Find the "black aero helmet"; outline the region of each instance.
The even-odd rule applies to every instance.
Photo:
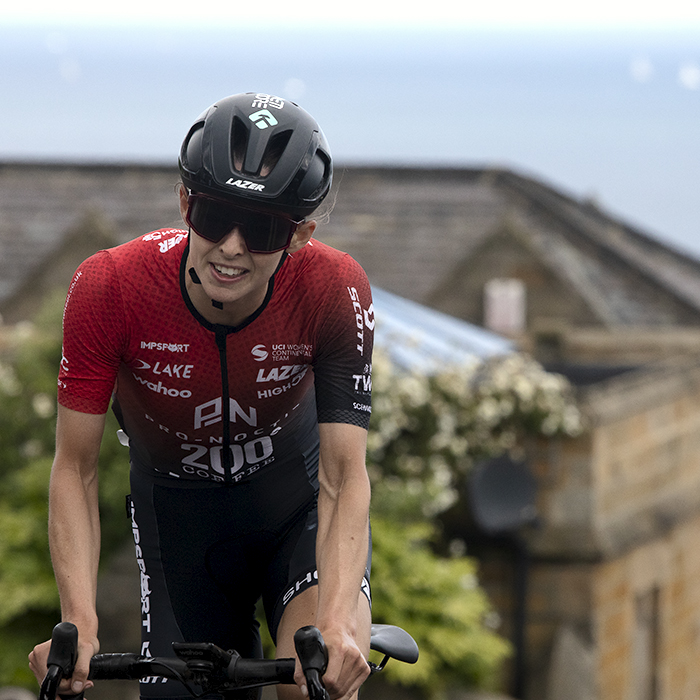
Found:
[[[262,93],[246,93],[227,97],[214,104],[199,117],[189,131],[182,145],[179,160],[181,178],[186,188],[246,207],[253,207],[301,219],[311,214],[321,203],[330,190],[332,175],[332,160],[326,140],[318,124],[308,113],[293,102]]]

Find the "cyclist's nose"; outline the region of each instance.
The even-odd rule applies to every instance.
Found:
[[[219,246],[224,255],[233,256],[247,253],[247,247],[240,226],[236,226],[220,241]]]

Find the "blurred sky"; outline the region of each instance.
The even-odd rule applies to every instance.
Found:
[[[181,139],[198,114],[218,98],[239,91],[268,91],[299,102],[321,122],[338,162],[434,165],[500,165],[537,177],[572,195],[597,199],[607,210],[700,258],[700,136],[700,3],[681,0],[658,1],[594,0],[577,3],[544,0],[485,2],[356,0],[352,3],[261,0],[254,2],[121,0],[117,3],[37,0],[2,8],[0,18],[0,159],[19,158],[72,160],[174,162]]]
[[[8,4],[1,12],[7,22],[39,22],[56,21],[66,24],[120,23],[131,27],[143,23],[200,25],[207,27],[224,24],[238,26],[241,22],[264,27],[293,25],[323,27],[332,25],[365,29],[372,27],[512,27],[520,29],[531,27],[586,27],[594,29],[616,27],[647,27],[700,25],[700,4],[686,0],[587,0],[583,2],[563,2],[559,0],[493,0],[489,2],[476,2],[448,0],[353,0],[349,2],[322,0],[309,0],[298,2],[287,0],[270,0],[251,2],[236,0],[204,0],[184,3],[180,0],[121,0],[116,3],[99,3],[92,0],[35,0]]]

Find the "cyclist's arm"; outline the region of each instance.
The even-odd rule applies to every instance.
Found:
[[[319,496],[318,502],[319,524],[317,543],[317,562],[319,575],[317,624],[327,644],[329,652],[329,664],[324,681],[334,697],[350,697],[370,672],[365,660],[368,649],[360,649],[361,640],[368,640],[369,630],[358,629],[358,610],[359,592],[367,560],[370,487],[365,462],[367,432],[362,428],[347,424],[324,423],[319,426],[320,433]]]
[[[90,657],[98,651],[96,601],[97,573],[100,548],[100,524],[99,520],[97,467],[99,451],[105,423],[105,415],[84,414],[59,406],[57,426],[56,453],[51,473],[49,503],[49,540],[52,560],[60,597],[63,620],[73,622],[79,629],[79,655],[72,681],[72,689],[78,693],[81,689],[75,685],[86,681]],[[30,666],[40,682],[44,674],[48,647],[47,643],[37,646],[30,656]]]

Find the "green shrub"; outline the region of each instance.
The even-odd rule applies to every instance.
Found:
[[[21,324],[11,330],[3,329],[3,354],[0,360],[0,534],[0,685],[23,685],[32,688],[33,676],[28,669],[27,655],[36,643],[49,637],[52,628],[60,618],[60,607],[49,555],[47,526],[49,476],[54,452],[56,408],[56,375],[61,356],[60,326],[62,301],[54,297],[34,324]],[[117,421],[110,414],[100,457],[100,507],[102,515],[102,544],[105,562],[130,531],[125,525],[124,494],[128,493],[128,455],[116,438]]]
[[[434,530],[428,522],[407,525],[381,517],[373,517],[373,536],[373,621],[398,625],[411,633],[419,645],[420,653],[419,661],[414,665],[391,662],[384,672],[389,680],[420,689],[429,697],[439,697],[449,686],[468,687],[492,687],[501,664],[510,652],[510,645],[488,626],[494,616],[489,602],[477,583],[476,562],[466,557],[444,558],[435,555],[430,545]]]

